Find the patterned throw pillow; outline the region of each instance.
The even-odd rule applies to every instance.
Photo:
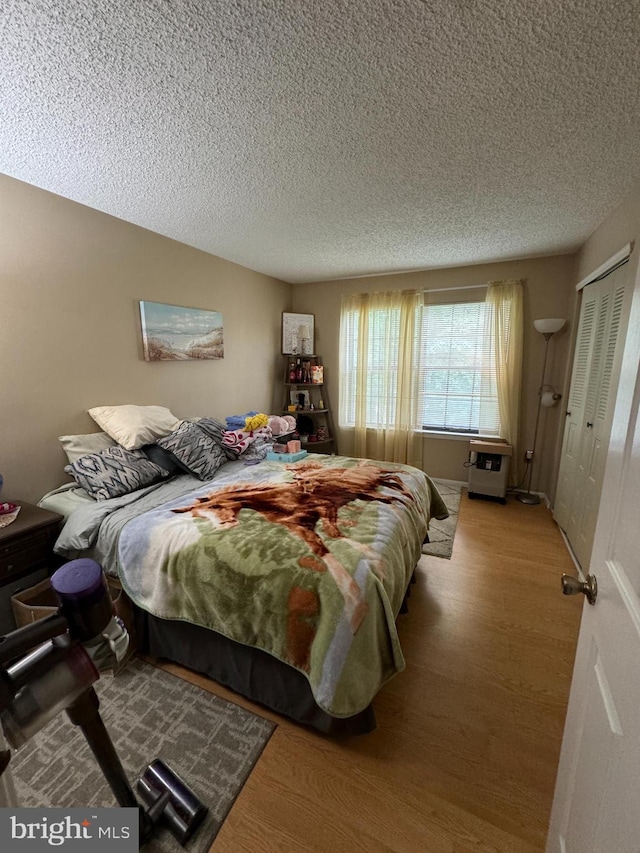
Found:
[[[159,439],[156,443],[171,455],[184,470],[202,480],[212,479],[217,470],[228,460],[221,446],[216,443],[204,430],[200,429],[198,423],[183,422],[180,427],[169,435]]]
[[[226,429],[225,425],[215,418],[206,417],[196,421],[198,427],[210,436],[225,452],[228,459],[233,460],[237,459],[238,454],[224,444],[223,440]]]
[[[140,451],[130,451],[117,445],[96,453],[86,454],[64,468],[65,472],[74,478],[78,484],[96,500],[99,501],[127,494],[168,476],[164,470],[146,458],[145,454]]]

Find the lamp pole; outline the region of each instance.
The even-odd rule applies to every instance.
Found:
[[[527,492],[518,492],[515,497],[520,502],[525,504],[534,505],[540,503],[540,496],[531,492],[532,471],[535,460],[536,449],[542,404],[542,389],[545,385],[544,381],[548,354],[549,342],[554,332],[543,333],[546,342],[541,381],[538,391],[538,403],[531,460],[527,460],[528,467],[527,478]]]

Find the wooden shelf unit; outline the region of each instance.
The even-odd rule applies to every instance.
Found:
[[[317,355],[298,354],[285,356],[284,377],[284,392],[283,413],[295,416],[303,447],[308,451],[329,454],[337,454],[337,444],[331,411],[327,397],[327,386],[324,376],[324,368],[321,357]],[[292,365],[297,369],[298,363],[304,372],[303,363],[308,363],[308,373],[303,372],[304,379],[292,381],[291,372]],[[312,367],[321,368],[323,372],[323,381],[309,381]],[[305,407],[289,410],[291,405],[299,406],[299,397],[302,393],[305,398]],[[326,437],[320,440],[316,437],[324,430]],[[306,443],[302,437],[308,436]]]

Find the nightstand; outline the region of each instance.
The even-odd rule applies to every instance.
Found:
[[[57,538],[63,518],[61,515],[25,502],[13,500],[21,508],[16,520],[4,528],[0,528],[0,636],[16,628],[11,607],[11,596],[20,590],[28,588],[49,575],[58,562],[53,553],[53,546]]]

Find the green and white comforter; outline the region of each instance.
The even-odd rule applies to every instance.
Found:
[[[214,480],[135,515],[135,507],[126,502],[113,510],[126,516],[117,539],[117,569],[125,590],[137,605],[160,618],[191,622],[216,631],[233,640],[262,649],[306,674],[318,705],[334,717],[348,717],[366,708],[382,685],[405,665],[394,622],[425,538],[430,517],[445,518],[448,512],[431,480],[423,472],[409,466],[344,457],[312,455],[298,463],[264,462],[252,468],[234,462],[222,467]],[[147,494],[142,503],[159,503],[159,493]],[[97,552],[108,550],[103,542]]]

